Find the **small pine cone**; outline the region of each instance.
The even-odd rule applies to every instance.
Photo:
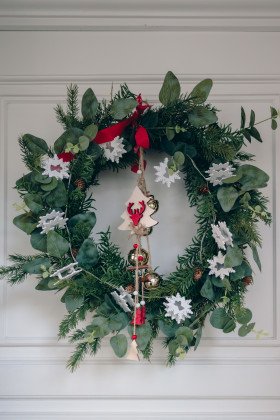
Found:
[[[133,293],[135,290],[135,288],[133,284],[129,284],[131,285],[126,286],[125,290],[129,293]]]
[[[72,250],[72,254],[75,259],[77,255],[79,250],[77,248],[73,248]]]
[[[194,281],[198,281],[202,276],[203,272],[202,269],[198,268],[196,268],[195,272],[193,277]]]
[[[249,286],[252,282],[252,278],[251,276],[247,276],[242,279],[244,280],[242,280],[245,287]]]
[[[75,180],[74,184],[76,188],[80,188],[82,191],[85,187],[85,183],[83,179],[81,178],[79,178]]]
[[[203,185],[199,187],[198,190],[200,194],[204,195],[209,193],[209,187],[207,185]]]

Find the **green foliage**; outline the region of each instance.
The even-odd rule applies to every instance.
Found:
[[[258,189],[266,186],[269,178],[265,172],[255,166],[247,164],[255,157],[241,149],[252,137],[261,142],[261,136],[258,130],[255,113],[251,110],[247,127],[245,110],[241,107],[241,128],[234,131],[230,125],[218,125],[217,109],[205,103],[212,87],[212,79],[204,79],[187,95],[181,95],[179,80],[169,71],[164,80],[159,96],[162,105],[158,109],[154,106],[138,116],[137,124],[147,130],[151,149],[170,155],[168,167],[173,172],[179,169],[183,173],[187,195],[191,206],[196,206],[197,232],[191,243],[178,258],[176,268],[162,283],[159,288],[149,291],[145,290],[146,323],[136,327],[138,349],[145,359],[150,359],[153,349],[153,341],[161,330],[166,337],[163,344],[169,349],[168,364],[173,365],[176,359],[183,359],[192,346],[195,350],[199,344],[206,317],[210,314],[210,324],[228,334],[240,323],[239,336],[246,336],[254,327],[251,310],[244,308],[246,289],[244,278],[253,274],[250,263],[245,256],[245,249],[251,247],[254,260],[261,269],[256,246],[262,244],[257,224],[260,219],[267,224],[271,224],[271,215],[267,208],[268,201]],[[16,182],[16,188],[24,204],[15,204],[16,210],[24,212],[14,219],[15,225],[30,235],[31,246],[42,253],[30,257],[12,256],[13,265],[0,268],[0,276],[6,277],[11,284],[24,280],[27,274],[36,274],[38,279],[37,291],[63,291],[62,301],[66,306],[68,313],[60,324],[59,339],[71,334],[70,341],[76,344],[76,348],[68,362],[68,367],[73,371],[87,354],[96,354],[103,337],[111,334],[110,342],[116,355],[123,358],[126,353],[128,344],[125,334],[119,333],[126,328],[129,334],[133,334],[132,313],[125,313],[111,296],[111,292],[134,282],[134,273],[126,270],[128,263],[122,256],[118,246],[112,243],[109,229],[96,235],[93,240],[90,234],[96,223],[96,217],[93,211],[94,193],[89,193],[89,188],[98,185],[99,174],[104,170],[118,171],[135,163],[136,157],[134,152],[136,124],[128,124],[121,135],[126,152],[117,163],[106,160],[103,149],[94,142],[97,132],[128,116],[138,104],[135,94],[124,83],[116,94],[111,93],[111,100],[98,101],[92,90],[88,89],[83,96],[81,106],[82,120],[79,116],[78,89],[75,84],[67,88],[67,104],[65,112],[60,104],[56,108],[57,119],[63,125],[64,131],[54,143],[54,153],[59,154],[65,150],[76,154],[69,164],[70,174],[69,179],[58,180],[44,175],[41,165],[42,155],[53,156],[53,152],[43,140],[27,133],[19,141],[23,161],[31,171]],[[223,279],[209,275],[209,260],[218,253],[219,249],[212,235],[212,225],[220,221],[225,222],[233,236],[233,246],[227,245],[223,252],[226,256],[225,267],[234,267],[235,272]],[[165,317],[164,297],[177,294],[191,300],[193,315],[180,324]],[[42,229],[37,227],[39,217],[54,209],[63,211],[68,219],[66,229],[56,228],[47,234],[42,234]],[[212,163],[223,163],[230,162],[235,169],[234,176],[222,180],[224,185],[214,186],[208,182],[206,174]],[[50,277],[51,273],[76,261],[82,270],[78,275],[62,280]],[[77,325],[94,311],[94,316],[91,323],[81,330]],[[278,111],[272,107],[270,117],[273,130],[277,125]],[[203,275],[197,280],[196,275],[199,268]]]

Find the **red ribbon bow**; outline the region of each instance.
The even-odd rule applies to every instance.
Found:
[[[120,136],[126,127],[131,123],[136,128],[135,139],[137,145],[136,152],[137,153],[140,147],[148,149],[149,147],[149,139],[148,134],[145,128],[137,124],[138,118],[148,108],[152,105],[143,105],[141,94],[139,94],[137,98],[138,104],[135,111],[132,116],[120,122],[109,127],[99,131],[96,136],[92,141],[97,144],[101,144],[113,141],[115,137]],[[63,152],[57,156],[65,162],[69,162],[73,159],[75,155],[70,152]],[[133,165],[132,169],[135,173],[139,166],[137,165]],[[137,168],[135,171],[136,166]]]

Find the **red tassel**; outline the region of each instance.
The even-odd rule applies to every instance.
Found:
[[[139,307],[136,311],[136,317],[134,318],[133,319],[131,323],[131,324],[135,325],[134,324],[138,326],[141,325],[142,325],[142,313],[140,308]]]

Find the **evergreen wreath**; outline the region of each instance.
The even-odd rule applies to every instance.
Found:
[[[245,251],[250,247],[256,264],[262,269],[256,248],[262,244],[257,225],[260,220],[269,225],[272,217],[267,208],[268,201],[259,190],[267,185],[269,177],[264,171],[250,163],[254,156],[241,149],[253,139],[262,142],[253,110],[247,126],[245,112],[241,107],[241,128],[234,131],[230,125],[218,124],[217,109],[206,103],[212,84],[212,79],[203,80],[188,94],[181,94],[179,81],[172,72],[167,72],[159,96],[161,104],[158,108],[143,102],[141,96],[131,92],[126,84],[121,85],[119,92],[109,101],[98,101],[92,89],[87,89],[82,98],[80,118],[78,102],[78,88],[75,84],[67,88],[67,111],[59,104],[55,109],[57,119],[65,130],[50,148],[43,139],[27,134],[19,138],[22,160],[30,171],[18,180],[15,187],[23,201],[22,205],[14,204],[21,214],[14,218],[14,224],[29,235],[32,247],[40,253],[33,255],[9,255],[12,265],[0,268],[0,276],[12,284],[20,283],[32,273],[39,279],[35,289],[42,291],[63,291],[62,301],[68,312],[59,327],[59,339],[70,335],[70,343],[76,343],[76,347],[67,364],[73,370],[87,353],[95,355],[100,347],[102,338],[111,334],[110,344],[118,357],[125,357],[128,347],[128,337],[120,331],[127,329],[133,345],[129,352],[133,359],[140,351],[145,359],[151,359],[153,341],[161,331],[164,335],[163,344],[168,350],[168,365],[174,364],[177,358],[183,359],[191,347],[198,348],[206,317],[210,313],[210,324],[226,333],[238,329],[239,336],[243,337],[255,329],[251,311],[243,306],[247,289],[253,280],[250,262]],[[157,202],[145,188],[143,150],[147,155],[148,149],[164,152],[168,157],[156,167],[157,181],[165,183],[169,187],[180,175],[184,177],[186,192],[191,206],[196,206],[197,233],[178,261],[176,269],[165,280],[153,271],[149,259],[151,251],[145,252],[139,240],[147,238],[155,221],[149,216],[159,208]],[[137,238],[128,260],[122,257],[118,246],[111,241],[109,230],[99,233],[94,232],[96,217],[93,211],[93,196],[86,191],[97,184],[100,171],[111,169],[116,171],[130,166],[138,175],[138,195],[144,196],[140,209],[131,210],[134,203],[129,202],[123,221]],[[147,219],[153,223],[135,228],[146,209],[150,210]],[[276,130],[278,111],[271,107],[271,128]],[[84,328],[79,327],[79,321],[84,321],[88,312],[93,314],[92,322]]]

